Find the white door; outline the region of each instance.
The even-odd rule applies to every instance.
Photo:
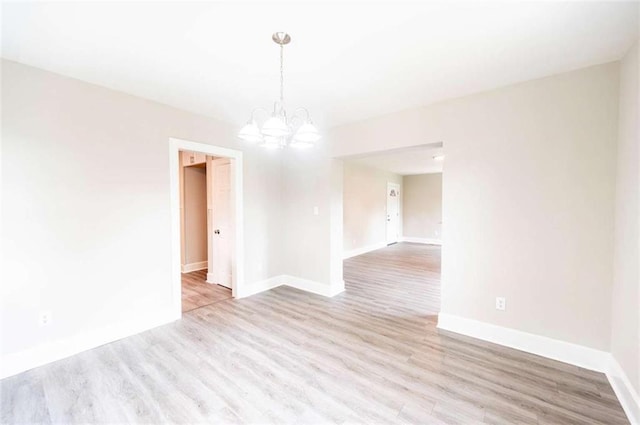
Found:
[[[399,239],[399,210],[400,205],[399,201],[400,197],[400,185],[395,183],[387,183],[387,207],[386,240],[387,244],[397,243]]]
[[[208,253],[208,262],[209,268],[206,281],[231,288],[232,282],[232,245],[234,234],[231,211],[231,164],[229,159],[207,159],[207,171],[209,178],[208,232],[209,236]]]

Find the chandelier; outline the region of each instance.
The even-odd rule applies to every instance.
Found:
[[[292,40],[289,34],[282,32],[277,32],[272,35],[272,40],[280,46],[280,99],[274,103],[273,110],[271,114],[264,108],[257,108],[253,110],[250,119],[238,134],[239,138],[248,142],[256,143],[266,148],[271,149],[283,148],[287,145],[300,148],[310,147],[321,138],[318,130],[310,119],[310,114],[306,108],[297,108],[292,116],[288,117],[284,103],[284,79],[283,68],[284,46]],[[257,112],[263,112],[268,118],[263,122],[262,127],[259,127],[255,117]],[[299,112],[304,113],[299,116]]]

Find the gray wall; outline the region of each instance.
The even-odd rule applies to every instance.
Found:
[[[404,190],[403,199],[403,236],[409,238],[427,239],[435,241],[441,240],[442,232],[442,173],[431,173],[429,174],[413,175],[403,176],[403,186]]]
[[[640,159],[639,125],[638,116],[640,112],[638,106],[639,87],[638,78],[639,68],[638,61],[640,44],[636,44],[624,58],[621,65],[619,120],[615,215],[615,245],[612,314],[611,350],[613,355],[627,375],[637,393],[640,393],[640,272],[639,268],[640,254],[640,229],[639,225],[640,215],[640,173],[639,169]],[[640,420],[640,410],[637,415]]]

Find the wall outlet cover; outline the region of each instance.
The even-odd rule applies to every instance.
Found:
[[[39,324],[41,327],[45,327],[50,325],[52,321],[52,315],[51,311],[41,311],[39,317]]]

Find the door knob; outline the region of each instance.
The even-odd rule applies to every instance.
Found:
[[[220,230],[219,229],[215,229],[217,230],[214,230],[215,235],[216,234],[220,234]]]

